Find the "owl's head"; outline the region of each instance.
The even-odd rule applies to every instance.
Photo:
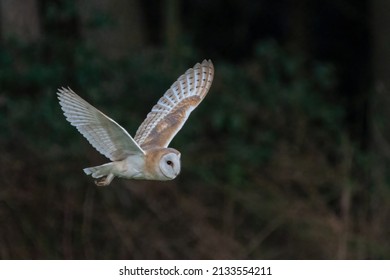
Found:
[[[181,153],[176,150],[171,148],[167,148],[163,152],[159,162],[159,167],[160,171],[165,178],[167,180],[171,180],[175,178],[179,175],[181,167],[180,159]]]

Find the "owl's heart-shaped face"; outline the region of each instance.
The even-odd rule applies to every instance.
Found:
[[[180,158],[180,154],[170,152],[168,153],[163,155],[160,160],[159,163],[159,168],[162,174],[166,177],[167,177],[167,180],[171,180],[175,178],[179,175],[181,167]]]

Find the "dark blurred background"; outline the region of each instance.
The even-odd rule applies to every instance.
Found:
[[[194,0],[190,1],[170,0],[0,0],[0,259],[390,259],[390,96],[390,0],[303,0],[299,1],[277,0]],[[64,118],[56,98],[56,88],[68,86],[125,127],[133,135],[151,108],[177,78],[196,63],[211,58],[215,66],[215,79],[208,95],[170,145],[182,152],[182,173],[172,182],[135,181],[115,179],[109,187],[99,188],[82,172],[82,168],[107,163]]]

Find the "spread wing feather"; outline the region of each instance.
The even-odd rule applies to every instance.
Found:
[[[169,88],[152,109],[138,129],[134,138],[137,143],[143,148],[148,147],[167,147],[173,138],[182,127],[192,111],[195,109],[204,98],[209,90],[213,80],[214,74],[214,68],[211,60],[204,60],[201,64],[197,63],[194,67],[189,69]]]
[[[58,90],[57,94],[60,102],[61,107],[67,120],[84,136],[95,149],[112,161],[122,160],[131,154],[135,154],[144,153],[140,146],[136,143],[126,130],[113,120],[85,101],[69,88],[63,88]]]

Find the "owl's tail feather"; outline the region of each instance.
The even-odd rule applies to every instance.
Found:
[[[111,173],[112,169],[112,162],[105,164],[99,166],[89,167],[82,170],[88,175],[90,175],[94,178],[100,178],[104,176],[108,176]]]
[[[86,168],[82,170],[88,175],[90,175],[94,178],[101,179],[94,182],[100,186],[105,186],[111,183],[111,182],[114,177],[112,173],[113,163],[112,162],[98,166]],[[101,178],[104,177],[106,178]]]

